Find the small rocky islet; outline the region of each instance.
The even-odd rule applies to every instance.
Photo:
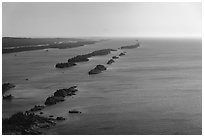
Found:
[[[113,56],[112,59],[118,59],[120,57],[116,56]]]
[[[98,65],[93,69],[88,72],[89,76],[90,75],[101,73],[101,72],[106,70],[107,68],[103,65]]]
[[[67,89],[63,88],[65,89],[59,89],[54,93],[55,94],[47,98],[44,104],[47,105],[51,105],[55,104],[59,102],[61,102],[65,100],[64,98],[67,96],[71,96],[76,94],[74,93],[78,91],[77,86],[73,86]]]
[[[109,65],[115,62],[113,59],[111,59],[106,63]]]
[[[78,64],[71,62],[66,62],[64,63],[58,63],[54,66],[57,68],[65,68],[75,66]]]
[[[70,110],[69,113],[72,114],[81,113],[83,113],[77,110]]]
[[[124,56],[126,54],[123,52],[118,55],[120,56]]]

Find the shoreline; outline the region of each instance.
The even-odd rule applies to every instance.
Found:
[[[48,49],[52,48],[55,49],[55,48],[58,49],[75,48],[91,44],[95,44],[96,43],[101,41],[99,40],[92,40],[78,39],[74,39],[52,38],[48,39],[44,38],[45,39],[41,38],[40,40],[38,39],[26,38],[9,38],[5,37],[3,38],[2,39],[2,54],[14,53],[19,52],[37,50]],[[40,41],[39,43],[38,40]],[[47,51],[49,50],[45,50]]]

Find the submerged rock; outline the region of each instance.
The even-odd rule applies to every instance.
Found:
[[[101,73],[102,71],[106,70],[106,67],[103,65],[97,65],[96,67],[88,72],[89,75]]]
[[[111,64],[115,62],[113,59],[111,59],[106,63],[110,65]]]

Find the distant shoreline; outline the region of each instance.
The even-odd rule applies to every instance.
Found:
[[[3,54],[10,53],[21,52],[25,51],[38,50],[51,48],[64,49],[69,48],[73,48],[95,43],[99,41],[81,39],[69,38],[17,38],[7,37],[3,37],[2,40],[2,52]]]

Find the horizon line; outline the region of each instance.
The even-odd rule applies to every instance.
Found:
[[[187,35],[189,36],[2,36],[2,38],[202,38],[202,36],[193,36]]]

